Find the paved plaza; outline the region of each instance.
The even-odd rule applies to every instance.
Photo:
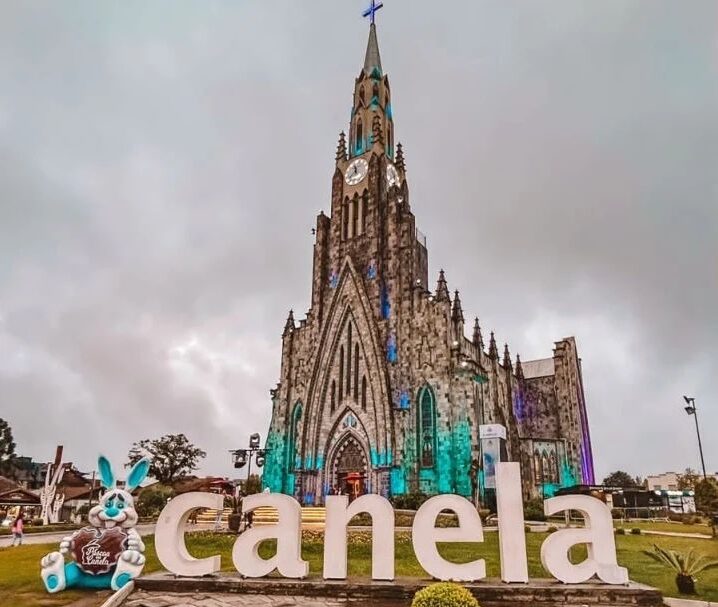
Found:
[[[349,605],[354,607],[406,607],[407,602],[383,601],[361,599],[357,600],[332,598],[318,598],[302,596],[273,596],[226,594],[188,594],[136,591],[123,603],[123,607],[243,607],[247,606],[258,607],[292,607],[297,606],[336,607]]]

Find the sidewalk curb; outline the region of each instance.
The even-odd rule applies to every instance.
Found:
[[[126,598],[131,594],[134,589],[135,585],[134,581],[131,581],[118,591],[113,594],[103,603],[101,607],[118,607],[123,604]]]

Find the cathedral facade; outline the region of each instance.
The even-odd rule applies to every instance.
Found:
[[[494,467],[497,461],[520,461],[525,498],[548,497],[560,487],[595,482],[580,362],[573,337],[555,342],[552,357],[533,361],[512,360],[507,345],[500,354],[493,332],[486,345],[477,318],[469,339],[459,293],[450,294],[443,270],[433,291],[429,289],[427,246],[411,210],[402,144],[396,144],[389,80],[382,68],[375,25],[371,25],[365,64],[355,82],[349,134],[340,136],[333,179],[330,216],[320,212],[316,224],[311,307],[298,325],[291,311],[284,330],[280,380],[272,395],[272,415],[263,480],[266,489],[294,496],[305,505],[321,505],[329,493],[356,495],[371,493],[392,497],[415,493],[454,493],[489,504],[495,484]]]

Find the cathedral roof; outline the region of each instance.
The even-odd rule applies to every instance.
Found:
[[[545,359],[541,359],[530,361],[521,361],[524,376],[526,379],[550,376],[556,375],[555,374],[554,358],[549,358]]]
[[[376,67],[381,75],[382,69],[381,61],[375,24],[372,23],[370,27],[370,31],[366,55],[364,67],[364,71],[370,76],[373,72]]]

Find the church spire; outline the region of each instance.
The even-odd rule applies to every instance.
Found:
[[[450,301],[450,298],[447,283],[445,277],[444,271],[445,270],[441,269],[439,275],[436,292],[436,301]]]
[[[516,360],[516,372],[515,370],[516,377],[520,379],[524,379],[524,375],[520,358],[520,357],[517,353]]]
[[[373,72],[377,69],[379,74],[382,75],[382,68],[377,36],[375,23],[372,22],[370,26],[370,31],[366,54],[364,67],[364,71],[367,75],[371,76]]]

